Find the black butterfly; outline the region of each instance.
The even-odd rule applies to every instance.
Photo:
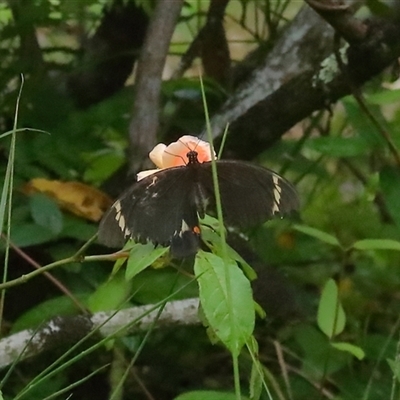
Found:
[[[200,245],[200,234],[199,217],[203,218],[207,210],[215,210],[215,196],[212,175],[211,162],[199,163],[196,151],[191,150],[187,152],[188,164],[162,170],[144,178],[134,184],[120,196],[103,217],[99,229],[99,241],[110,247],[122,247],[129,238],[142,242],[150,241],[163,246],[170,246],[171,254],[177,258],[187,257],[196,253]],[[284,214],[299,208],[299,200],[295,188],[286,180],[271,170],[240,161],[218,160],[216,162],[224,220],[227,225],[243,228],[252,226],[270,219],[275,214]]]

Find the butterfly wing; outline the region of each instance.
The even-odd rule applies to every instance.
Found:
[[[120,196],[104,216],[99,227],[99,241],[110,247],[122,247],[128,238],[132,238],[136,241],[143,242],[151,241],[156,244],[167,246],[172,242],[178,257],[185,257],[187,252],[192,254],[197,251],[200,238],[197,211],[192,192],[193,170],[184,166],[161,171],[147,177],[136,183]]]
[[[222,206],[225,222],[231,225],[244,228],[256,225],[265,221],[271,218],[276,214],[286,214],[299,208],[299,200],[295,187],[283,178],[283,177],[268,169],[248,163],[228,160],[221,160],[217,162],[217,168]],[[211,168],[211,163],[203,163],[201,166],[201,176],[200,180],[211,201],[210,205],[215,208],[215,200]]]

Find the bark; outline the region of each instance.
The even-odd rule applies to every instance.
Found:
[[[135,97],[132,118],[129,129],[129,169],[131,173],[136,173],[140,168],[142,161],[157,142],[156,138],[159,125],[160,101],[160,95],[162,80],[162,74],[172,35],[183,4],[183,0],[165,1],[159,0],[151,20],[141,54],[138,66],[135,88]]]
[[[211,126],[214,138],[218,137],[229,123],[230,128],[226,144],[226,151],[231,158],[251,159],[278,140],[287,130],[314,112],[328,107],[339,99],[351,93],[354,87],[358,87],[378,74],[393,63],[400,55],[400,24],[398,20],[377,20],[365,22],[361,29],[359,21],[351,25],[349,21],[342,26],[357,26],[358,32],[365,32],[341,50],[345,71],[339,67],[333,51],[333,29],[310,9],[305,7],[296,17],[266,59],[265,64],[254,72],[250,80],[240,87],[211,120]],[[336,28],[341,24],[335,23]]]
[[[143,44],[149,18],[145,11],[133,2],[124,2],[116,0],[109,9],[105,10],[103,18],[98,28],[93,36],[85,42],[82,51],[82,55],[77,68],[67,77],[67,88],[76,106],[80,108],[86,108],[109,97],[122,88],[130,74]]]
[[[103,337],[109,338],[122,332],[127,333],[146,332],[157,319],[157,327],[200,324],[197,312],[199,303],[198,299],[187,299],[168,303],[158,316],[159,306],[149,305],[121,310],[117,312],[100,312],[91,316],[57,317],[47,323],[37,331],[31,329],[22,331],[0,340],[0,369],[13,363],[16,359],[20,361],[68,344],[72,346],[82,339],[94,334],[99,334]]]

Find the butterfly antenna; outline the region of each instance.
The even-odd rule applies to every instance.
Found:
[[[174,154],[167,151],[165,151],[165,153],[170,155],[174,157],[178,157],[182,160],[185,165],[187,165],[187,161],[184,156]],[[187,147],[188,147],[190,151],[190,148],[185,144],[183,144]]]

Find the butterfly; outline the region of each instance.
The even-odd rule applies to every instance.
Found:
[[[110,247],[122,247],[129,238],[144,243],[150,241],[157,245],[170,246],[171,255],[176,258],[184,258],[194,255],[201,245],[201,233],[199,218],[204,218],[206,212],[216,210],[216,204],[211,161],[199,162],[198,138],[194,138],[197,142],[195,149],[185,144],[184,150],[186,154],[177,158],[183,160],[180,165],[156,171],[136,182],[122,194],[105,214],[100,223],[99,230],[99,242]],[[224,222],[229,226],[247,228],[266,221],[276,214],[284,215],[299,208],[299,198],[293,185],[273,171],[247,162],[228,160],[217,160],[216,164]],[[162,155],[177,160],[170,151]],[[201,154],[203,160],[205,155]]]

